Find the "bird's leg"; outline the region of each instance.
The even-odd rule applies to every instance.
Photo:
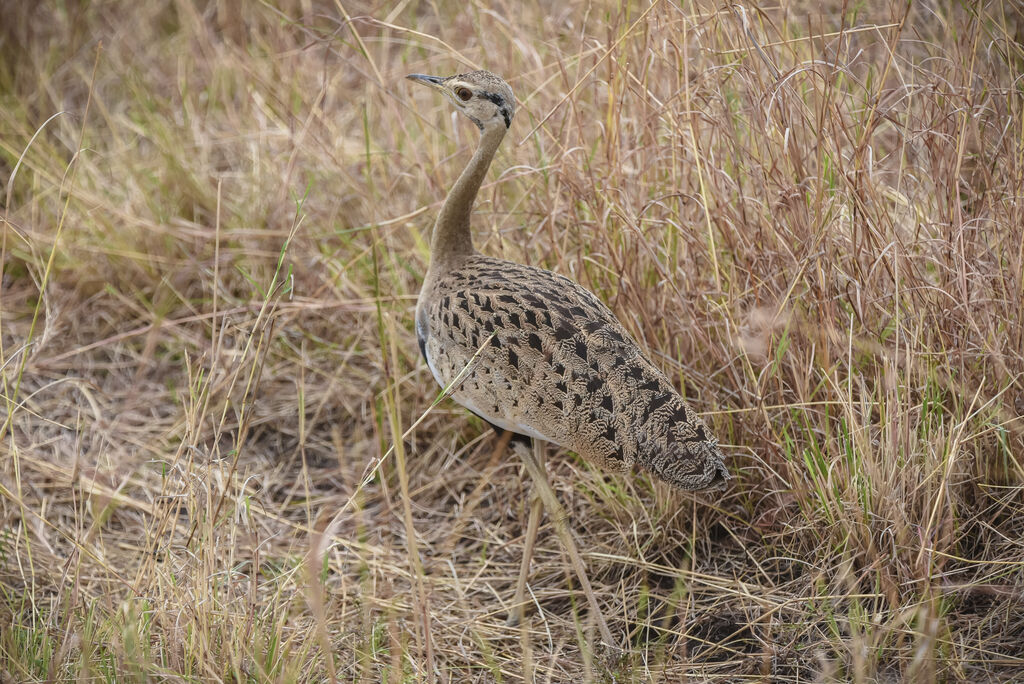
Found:
[[[548,480],[545,466],[540,457],[542,447],[539,440],[534,440],[534,447],[532,451],[524,445],[517,445],[516,449],[520,454],[533,481],[535,489],[554,524],[556,531],[568,556],[598,623],[600,634],[607,647],[614,648],[618,647],[606,623],[586,573],[586,569],[567,523],[567,515],[558,500]]]
[[[525,605],[525,592],[533,550],[544,505],[542,499],[534,489],[532,496],[521,566],[512,608],[507,617],[507,626],[516,626],[522,621]]]

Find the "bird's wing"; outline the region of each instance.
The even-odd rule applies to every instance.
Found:
[[[596,296],[567,278],[541,269],[481,256],[439,279],[424,315],[423,352],[435,377],[443,386],[456,381],[451,397],[496,426],[568,447],[598,465],[613,470],[626,470],[636,462],[667,481],[689,489],[702,488],[725,474],[715,441],[700,418],[689,408],[664,375],[644,355],[612,313]]]

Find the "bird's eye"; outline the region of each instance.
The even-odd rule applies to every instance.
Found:
[[[468,101],[472,96],[472,92],[467,88],[463,87],[459,87],[455,89],[455,94],[463,101]]]

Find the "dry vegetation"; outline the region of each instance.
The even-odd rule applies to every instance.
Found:
[[[5,681],[316,681],[982,681],[1024,678],[1024,48],[1024,13],[1015,1],[834,4],[827,12],[798,0],[735,9],[709,0],[621,3],[409,2],[83,2],[6,4],[0,26],[0,175],[2,202],[0,549],[0,667]],[[504,627],[522,548],[529,484],[482,423],[437,394],[410,330],[433,214],[476,142],[476,130],[431,93],[402,80],[409,71],[446,74],[480,65],[506,75],[521,101],[516,120],[481,194],[475,219],[477,248],[567,273],[603,297],[718,431],[736,479],[722,497],[689,497],[646,478],[604,475],[564,451],[548,461],[612,627],[630,646],[617,662],[587,649],[595,629],[550,525],[545,521],[530,583],[535,603],[523,630]]]

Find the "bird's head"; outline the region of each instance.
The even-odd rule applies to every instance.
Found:
[[[479,70],[447,77],[441,77],[418,74],[409,74],[407,78],[442,92],[457,109],[473,121],[481,131],[498,126],[508,129],[515,111],[515,100],[511,89],[503,79],[489,71]]]

